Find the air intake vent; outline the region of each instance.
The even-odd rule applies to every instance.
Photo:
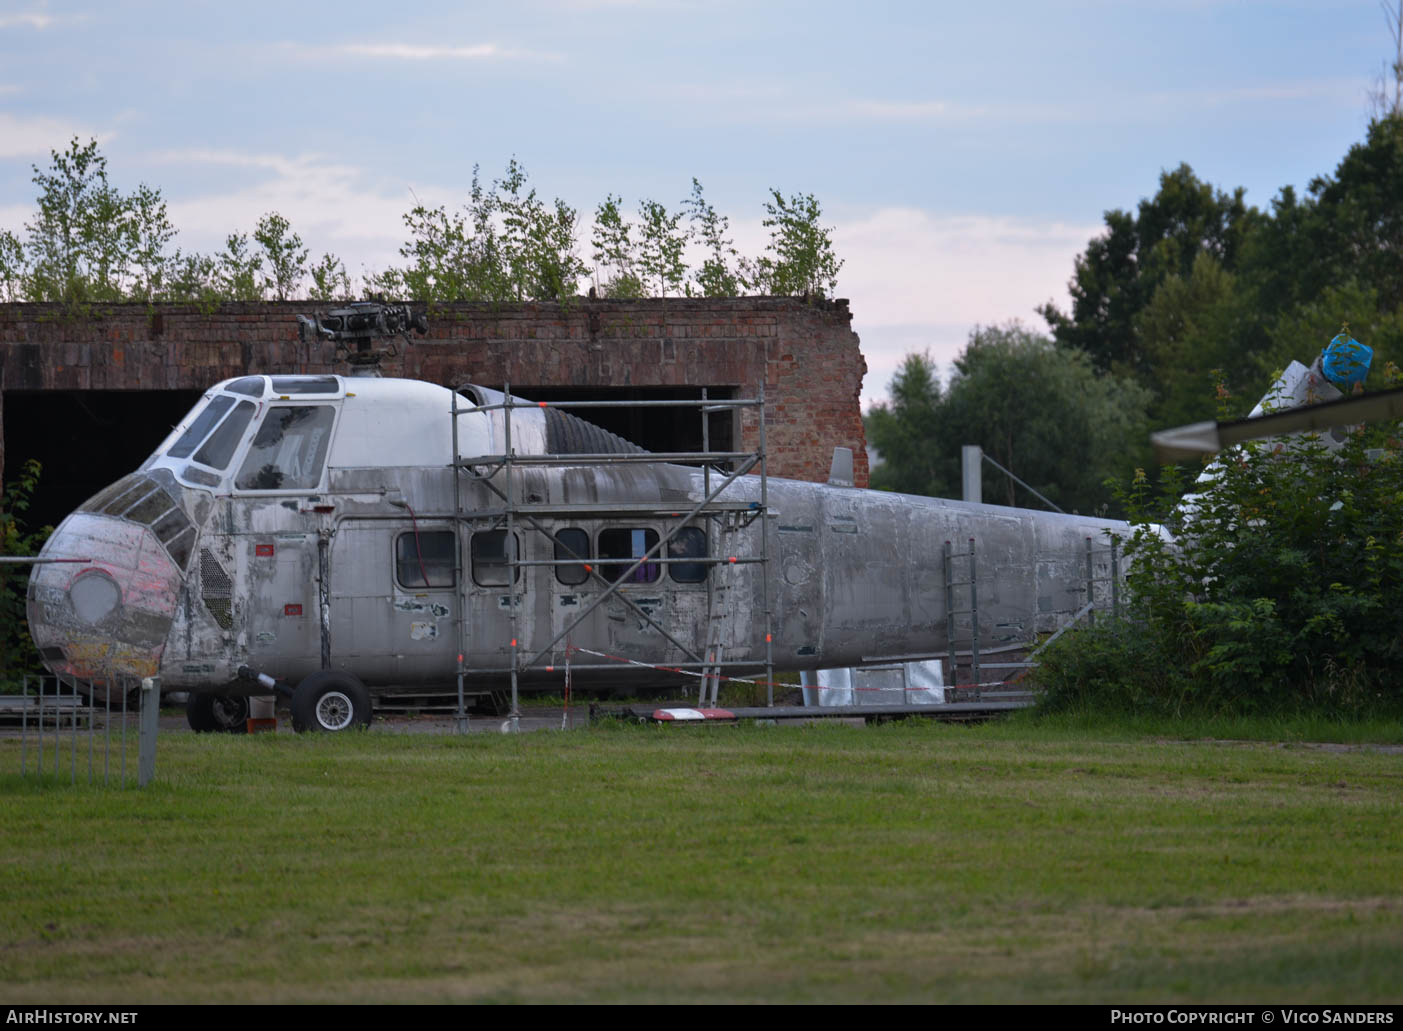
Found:
[[[548,452],[554,454],[631,454],[644,453],[644,449],[585,420],[549,406],[545,411]]]
[[[202,549],[200,556],[200,567],[202,599],[207,609],[218,625],[225,630],[230,629],[233,623],[232,604],[232,583],[229,576],[214,554],[208,549]]]

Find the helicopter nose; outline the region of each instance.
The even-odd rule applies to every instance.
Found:
[[[62,522],[46,543],[30,576],[27,610],[30,631],[46,667],[55,674],[96,681],[156,676],[184,581],[183,567],[194,544],[195,529],[177,499],[151,476],[137,475],[112,485]]]

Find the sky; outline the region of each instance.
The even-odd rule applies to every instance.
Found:
[[[98,139],[113,185],[126,192],[143,182],[162,190],[184,251],[218,251],[229,232],[250,232],[263,213],[282,213],[316,256],[332,251],[355,278],[398,262],[405,212],[418,203],[456,207],[465,200],[475,164],[490,181],[516,157],[541,196],[564,199],[587,219],[609,193],[631,211],[646,197],[676,209],[698,178],[744,254],[764,251],[763,206],[771,189],[817,197],[842,265],[836,296],[849,298],[865,358],[864,407],[881,399],[906,353],[927,350],[946,374],[974,327],[1016,320],[1043,331],[1037,307],[1051,300],[1064,310],[1075,261],[1111,209],[1129,209],[1156,191],[1160,173],[1187,162],[1201,178],[1265,208],[1280,189],[1329,173],[1368,127],[1370,94],[1394,46],[1379,0],[1009,0],[996,4],[929,2],[730,2],[726,0],[515,0],[511,3],[182,1],[0,0],[0,227],[21,234],[34,209],[33,172],[74,137]]]

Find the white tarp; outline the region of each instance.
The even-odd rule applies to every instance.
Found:
[[[938,660],[867,667],[841,668],[802,672],[801,679],[805,706],[824,707],[858,705],[939,705],[945,702],[942,663]]]

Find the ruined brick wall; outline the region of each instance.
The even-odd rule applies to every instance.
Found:
[[[793,298],[580,300],[570,304],[454,304],[434,311],[429,336],[417,339],[383,367],[384,375],[422,379],[450,386],[466,383],[578,387],[731,385],[744,397],[766,396],[766,440],[770,475],[809,480],[826,480],[834,445],[853,448],[857,485],[867,485],[867,465],[859,397],[865,367],[846,301],[809,303]],[[250,373],[334,373],[331,345],[298,339],[295,315],[312,309],[308,302],[223,305],[210,312],[195,306],[118,305],[96,308],[81,320],[52,305],[0,304],[0,392],[19,390],[200,390],[220,380]],[[749,412],[742,420],[743,448],[755,447],[759,419]]]

